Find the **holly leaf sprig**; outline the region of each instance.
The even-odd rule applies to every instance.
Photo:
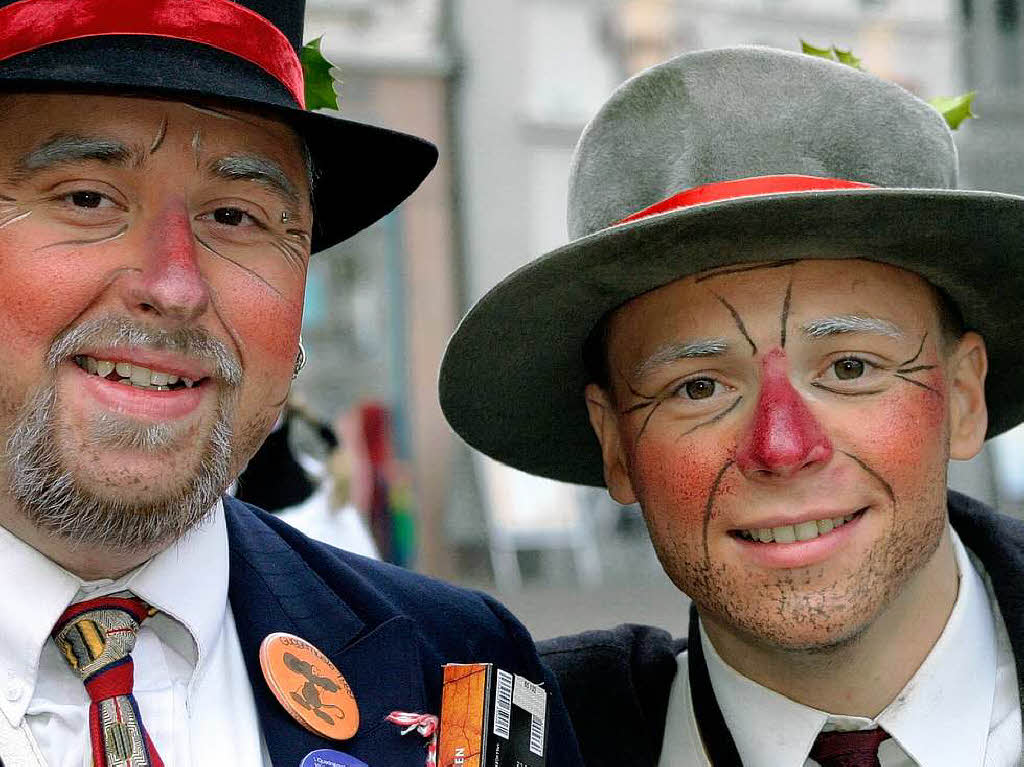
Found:
[[[937,110],[944,119],[951,130],[957,130],[964,121],[971,118],[978,118],[971,108],[977,92],[971,91],[960,95],[951,97],[941,96],[931,99],[927,103]],[[823,48],[811,44],[800,38],[802,53],[834,61],[863,71],[862,60],[853,54],[852,50],[842,50],[835,46]]]
[[[303,70],[305,85],[305,97],[307,110],[313,110],[322,108],[339,109],[338,95],[335,86],[335,80],[331,73],[332,65],[323,55],[321,47],[323,37],[320,36],[305,44],[300,53],[300,60]]]

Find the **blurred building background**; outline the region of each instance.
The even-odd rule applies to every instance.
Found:
[[[553,0],[308,0],[307,36],[324,35],[324,51],[339,69],[342,115],[412,132],[435,141],[442,153],[438,168],[408,203],[368,231],[313,260],[303,334],[311,362],[296,385],[299,395],[325,420],[368,400],[384,403],[392,412],[395,455],[408,470],[415,501],[416,569],[496,591],[540,636],[634,619],[685,631],[685,606],[659,569],[636,510],[618,508],[604,493],[525,477],[473,455],[449,432],[436,402],[436,370],[448,336],[467,307],[509,272],[564,241],[568,165],[581,128],[618,83],[644,67],[689,49],[751,43],[798,50],[800,40],[854,50],[869,71],[900,83],[924,98],[976,90],[978,115],[956,134],[962,161],[962,186],[1024,193],[1024,13],[1018,0]],[[1024,498],[1024,439],[1019,432],[995,440],[976,461],[951,466],[951,485],[1018,514]]]

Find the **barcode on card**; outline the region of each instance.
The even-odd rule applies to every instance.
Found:
[[[544,720],[535,716],[531,716],[530,733],[530,743],[529,747],[531,752],[539,756],[544,756]]]
[[[500,669],[496,669],[496,687],[495,710],[493,731],[496,736],[508,740],[510,736],[510,729],[513,688],[513,675]]]

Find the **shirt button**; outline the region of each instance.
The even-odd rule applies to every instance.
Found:
[[[24,690],[23,685],[17,680],[9,679],[6,690],[6,697],[8,701],[15,702],[21,698]]]

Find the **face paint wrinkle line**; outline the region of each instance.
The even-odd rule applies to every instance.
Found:
[[[937,365],[921,365],[908,368],[901,368],[896,371],[896,373],[905,374],[934,369]]]
[[[905,367],[911,364],[917,360],[921,354],[923,350],[924,345],[928,335],[927,330],[922,337],[919,347],[915,355],[911,358],[902,363],[900,363],[899,367]]]
[[[196,234],[196,241],[205,249],[214,255],[231,263],[261,282],[274,292],[283,297],[283,293],[268,282],[259,274],[235,260],[221,253],[214,248]]]
[[[4,221],[0,224],[0,228],[4,228],[10,225],[18,222],[26,218],[31,215],[33,211],[29,210],[22,213]]]
[[[893,376],[906,382],[927,390],[936,394],[938,394],[937,390],[923,383],[904,376],[897,373]]]
[[[881,393],[885,389],[877,389],[865,391],[853,392],[848,392],[832,388],[818,382],[811,382],[811,386],[828,392],[845,396],[863,396]]]
[[[896,502],[894,492],[891,485],[881,475],[862,460],[853,454],[841,450],[839,451],[851,459],[867,473],[875,479],[882,485],[895,508]]]
[[[734,459],[728,459],[717,474],[709,491],[708,498],[704,508],[703,531],[703,545],[705,562],[710,564],[710,558],[708,536],[709,525],[715,497],[725,473],[734,463]]]
[[[682,433],[677,437],[676,442],[680,439],[690,434],[698,429],[715,423],[721,420],[738,407],[742,399],[742,395],[734,400],[727,408],[713,417],[690,428]]]
[[[791,265],[796,263],[798,259],[786,259],[768,263],[723,269],[700,276],[695,279],[695,285],[715,277],[766,269],[773,269]]]
[[[787,337],[787,326],[791,303],[793,283],[792,275],[788,283],[783,305],[781,320],[780,347],[785,349]]]
[[[168,118],[165,116],[162,121],[154,140],[149,149],[149,154],[151,155],[158,151],[162,145],[166,137],[168,125]]]
[[[757,354],[757,347],[755,343],[748,333],[737,310],[725,299],[716,293],[712,292],[716,299],[726,307],[732,316],[740,332],[751,347],[753,356]]]
[[[86,240],[69,240],[42,246],[36,249],[36,252],[52,248],[71,246],[86,247],[107,243],[122,237],[128,232],[128,225],[124,224],[118,231],[113,234],[96,239]]]

